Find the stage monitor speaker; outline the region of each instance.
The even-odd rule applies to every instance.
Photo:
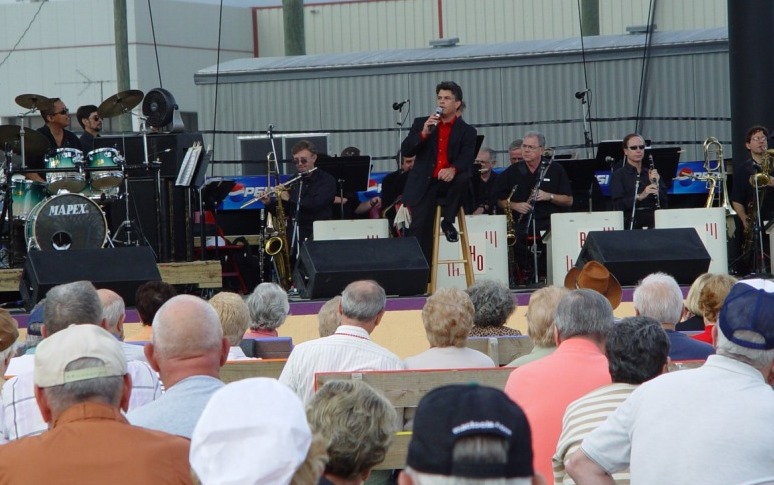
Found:
[[[301,296],[305,298],[329,298],[339,294],[350,283],[356,280],[369,279],[377,281],[385,290],[387,294],[404,296],[424,294],[427,288],[429,269],[418,242],[415,238],[388,238],[377,239],[306,241],[302,246],[294,274],[293,280]]]
[[[590,231],[576,261],[576,266],[581,267],[590,260],[595,260],[603,264],[618,280],[623,285],[636,285],[643,277],[656,272],[663,272],[671,275],[681,284],[691,285],[698,275],[708,271],[711,258],[696,230],[692,228],[673,228],[669,229],[602,231]]]
[[[106,288],[113,290],[124,299],[126,306],[133,306],[135,302],[135,294],[137,287],[148,281],[160,281],[161,277],[151,247],[127,247],[57,251],[29,251],[23,270],[19,288],[28,312],[40,299],[44,298],[49,289],[60,284],[83,280],[91,281],[98,289]]]

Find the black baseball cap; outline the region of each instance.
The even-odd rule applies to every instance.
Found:
[[[433,390],[421,399],[415,414],[412,438],[408,447],[407,464],[413,469],[423,473],[472,478],[513,478],[533,476],[533,456],[529,423],[522,409],[498,389],[473,384],[444,386]],[[485,435],[500,437],[508,442],[507,462],[501,463],[453,462],[453,450],[456,442],[463,437]]]

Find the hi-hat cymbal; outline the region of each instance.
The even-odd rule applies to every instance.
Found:
[[[98,109],[98,114],[104,118],[108,118],[120,115],[130,111],[140,103],[144,97],[144,93],[139,90],[127,90],[114,95],[102,102]]]
[[[30,156],[35,156],[44,155],[50,146],[48,139],[42,134],[37,131],[29,129],[25,129],[24,137],[25,143],[25,155]],[[15,154],[21,154],[20,133],[20,127],[17,125],[0,125],[0,149],[6,150],[6,144],[11,144],[11,148]]]
[[[23,94],[16,97],[15,100],[16,104],[24,108],[29,109],[39,109],[41,105],[50,103],[50,99],[44,96],[36,94]]]

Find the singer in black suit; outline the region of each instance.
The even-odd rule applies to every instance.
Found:
[[[655,209],[660,208],[667,208],[668,204],[666,186],[655,169],[643,169],[643,161],[645,157],[645,143],[643,137],[634,133],[624,136],[623,145],[625,162],[623,166],[612,173],[610,180],[610,188],[613,210],[622,210],[624,217],[624,228],[629,229],[655,228]],[[634,225],[631,220],[634,211]],[[635,203],[635,188],[636,192],[636,206]]]
[[[446,81],[436,85],[436,112],[432,116],[416,118],[409,133],[402,143],[401,150],[404,156],[416,156],[414,167],[409,173],[402,201],[410,208],[412,220],[406,236],[415,236],[419,241],[426,259],[430,263],[432,259],[433,218],[439,198],[443,197],[445,202],[441,210],[442,218],[441,227],[448,242],[458,241],[458,233],[453,223],[467,190],[476,153],[476,129],[467,124],[458,114],[463,98],[462,88],[454,82]]]

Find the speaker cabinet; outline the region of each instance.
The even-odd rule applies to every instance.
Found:
[[[49,289],[60,284],[83,280],[91,281],[98,289],[110,289],[121,295],[127,306],[133,306],[135,302],[135,294],[137,287],[148,281],[160,281],[161,278],[153,252],[150,247],[128,247],[58,251],[29,251],[22,274],[19,289],[28,312],[40,299],[44,298]]]
[[[302,246],[295,270],[293,280],[301,296],[305,298],[329,298],[339,294],[350,283],[356,280],[370,279],[378,282],[385,290],[387,294],[404,296],[422,294],[426,293],[429,269],[418,242],[415,238],[389,238],[380,239],[306,241]]]
[[[618,280],[623,285],[636,285],[643,277],[656,272],[663,272],[671,275],[681,284],[691,285],[699,274],[707,272],[711,258],[696,230],[692,228],[673,228],[668,229],[605,231],[590,231],[576,261],[576,267],[581,267],[591,260],[595,260],[603,264]]]

